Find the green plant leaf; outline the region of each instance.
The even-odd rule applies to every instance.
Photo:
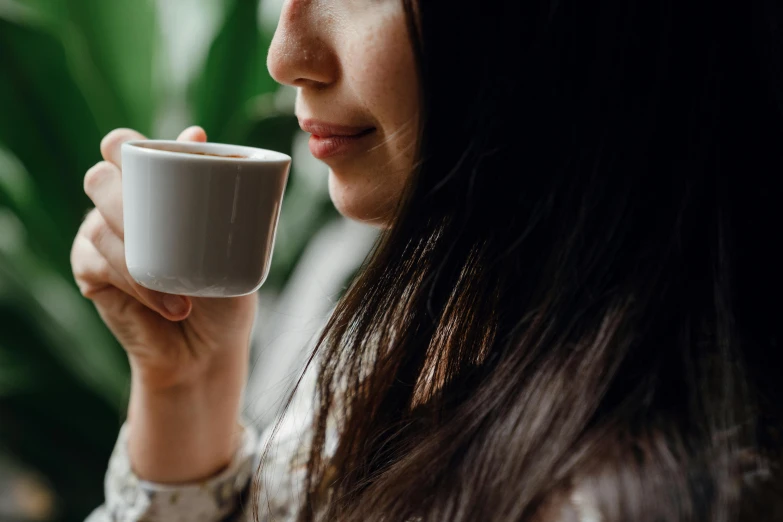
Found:
[[[28,242],[30,249],[43,259],[49,259],[54,269],[62,273],[70,273],[69,265],[62,253],[69,251],[72,238],[59,233],[57,223],[42,204],[31,178],[22,164],[12,153],[0,144],[0,251],[11,241],[15,240],[17,230],[25,233],[24,241]],[[18,227],[14,226],[11,217],[19,222]]]
[[[195,80],[189,95],[194,111],[196,122],[205,127],[212,141],[246,144],[248,124],[252,117],[248,102],[260,94],[274,92],[278,87],[266,70],[266,54],[272,36],[261,31],[258,21],[258,0],[234,0],[227,3],[227,15],[211,46],[202,74]]]
[[[52,27],[56,25],[58,20],[62,19],[65,11],[65,4],[56,0],[0,0],[0,19],[17,24],[23,24],[37,26],[48,26]]]
[[[16,359],[10,349],[0,342],[0,397],[6,397],[20,393],[30,389],[34,384],[33,372],[29,366]]]
[[[127,381],[127,364],[121,351],[92,309],[91,303],[82,297],[73,285],[45,266],[26,251],[19,251],[14,253],[0,252],[0,278],[4,283],[0,300],[14,304],[15,308],[35,318],[39,333],[46,341],[53,356],[97,394],[112,404],[120,405],[124,397]]]
[[[98,146],[103,135],[111,129],[122,126],[133,126],[144,132],[148,132],[154,118],[156,92],[153,86],[152,71],[158,32],[151,0],[129,3],[98,0],[36,0],[25,5],[13,0],[0,0],[0,74],[4,79],[0,84],[0,102],[5,114],[0,120],[0,142],[12,150],[26,168],[40,197],[38,201],[50,221],[59,224],[42,238],[53,239],[57,252],[52,258],[58,270],[65,275],[68,271],[67,250],[61,239],[72,238],[90,203],[82,190],[82,179],[87,169],[100,159]],[[35,209],[27,207],[23,213],[25,221],[31,221]],[[33,220],[42,224],[47,219],[42,216]]]
[[[98,156],[98,145],[101,134],[80,91],[74,83],[67,67],[64,49],[53,35],[44,29],[16,25],[0,19],[0,77],[0,103],[4,112],[0,122],[0,142],[10,149],[27,169],[40,197],[40,202],[54,221],[63,224],[62,232],[73,233],[88,203],[82,191],[81,177]]]
[[[106,464],[120,421],[120,409],[95,393],[76,375],[68,371],[50,351],[49,342],[40,330],[40,319],[11,303],[0,300],[0,315],[4,319],[1,351],[11,354],[16,368],[24,368],[26,381],[11,393],[0,395],[0,447],[42,473],[51,482],[61,501],[58,520],[79,522],[102,501],[101,483]]]
[[[112,97],[112,105],[116,107],[118,120],[101,126],[103,132],[109,131],[107,127],[128,126],[147,134],[151,131],[158,93],[153,80],[154,63],[159,35],[153,0],[136,0],[132,2],[112,2],[104,0],[68,0],[68,21],[61,26],[61,37],[68,52],[69,63],[85,94]],[[98,92],[93,92],[96,83],[103,83]]]
[[[120,405],[124,396],[128,371],[124,355],[96,313],[91,303],[80,295],[72,281],[61,276],[42,259],[27,248],[27,240],[30,236],[23,224],[10,209],[0,206],[0,288],[0,303],[12,303],[15,309],[35,319],[38,324],[38,334],[47,341],[49,353],[97,394],[112,404]],[[12,350],[22,350],[20,346],[6,344]],[[9,342],[0,331],[0,342]]]

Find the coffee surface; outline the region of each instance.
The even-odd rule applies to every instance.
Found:
[[[190,154],[208,156],[226,158],[232,158],[247,159],[249,156],[239,155],[225,155],[209,153],[204,152],[188,151],[178,151]]]

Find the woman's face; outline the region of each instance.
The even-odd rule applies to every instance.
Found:
[[[351,218],[379,225],[387,224],[414,164],[419,110],[418,81],[402,0],[286,0],[268,56],[268,70],[277,81],[297,88],[296,114],[301,127],[312,135],[309,143],[312,154],[329,165],[329,187],[331,198],[340,212]]]

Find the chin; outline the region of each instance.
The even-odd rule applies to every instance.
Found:
[[[391,219],[393,212],[392,198],[383,190],[378,187],[370,187],[362,183],[347,183],[340,180],[330,168],[329,177],[329,190],[330,198],[341,215],[352,220],[380,228],[387,228]]]

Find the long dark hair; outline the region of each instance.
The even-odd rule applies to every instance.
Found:
[[[301,520],[403,521],[531,521],[577,490],[599,510],[602,522],[772,520],[782,516],[777,432],[783,405],[781,350],[783,203],[783,7],[775,0],[732,3],[691,0],[626,1],[543,0],[405,1],[422,88],[421,157],[397,216],[338,305],[319,344],[320,369],[313,443]],[[339,444],[331,457],[323,454],[328,415],[338,419]]]

